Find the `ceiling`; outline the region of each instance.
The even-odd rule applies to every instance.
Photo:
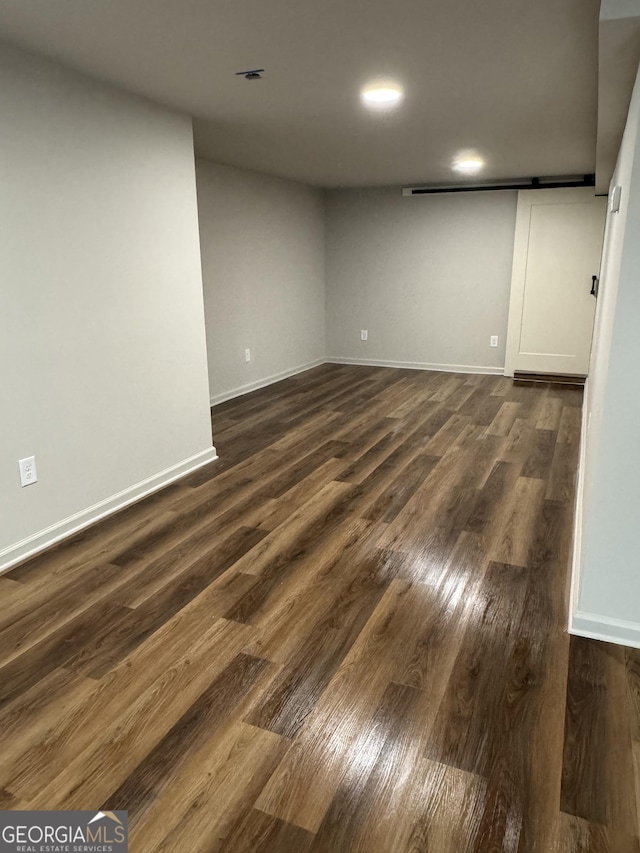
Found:
[[[615,167],[620,143],[626,122],[630,100],[640,59],[640,2],[633,0],[635,8],[629,8],[632,0],[604,0],[601,8],[599,38],[598,116],[596,159],[596,193],[606,194]]]
[[[7,42],[53,58],[70,67],[192,114],[197,152],[212,159],[327,187],[459,182],[450,165],[458,150],[474,149],[487,161],[482,179],[583,174],[595,171],[598,73],[598,0],[288,0],[1,0],[0,37]],[[359,103],[358,91],[373,78],[388,77],[405,87],[405,101],[395,111],[371,113]],[[267,69],[262,80],[248,81],[233,72],[258,67]]]

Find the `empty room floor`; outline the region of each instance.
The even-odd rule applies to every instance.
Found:
[[[566,635],[566,604],[582,402],[580,390],[556,385],[516,385],[508,378],[337,365],[326,365],[213,408],[213,429],[220,460],[0,577],[0,809],[128,809],[131,853],[218,851],[229,853],[459,853],[585,851],[639,853],[634,756],[640,759],[640,652]]]

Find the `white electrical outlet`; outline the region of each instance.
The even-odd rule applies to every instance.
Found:
[[[494,336],[490,336],[490,346],[493,347],[497,347],[498,345],[498,337],[499,336],[495,335]]]
[[[368,339],[368,330],[367,330],[362,329],[360,333],[360,337],[361,341],[367,341]]]
[[[36,482],[37,482],[37,474],[35,456],[30,457],[19,460],[20,477],[21,481],[21,486],[24,487]]]
[[[251,360],[251,353],[250,348],[246,348],[245,351],[245,362],[250,362]]]

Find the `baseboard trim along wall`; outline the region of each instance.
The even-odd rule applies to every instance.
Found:
[[[581,558],[582,542],[582,520],[584,496],[584,476],[587,438],[589,387],[589,382],[587,378],[582,413],[579,460],[574,523],[573,548],[569,603],[569,617],[568,632],[573,635],[640,648],[640,624],[579,610],[579,596],[582,562]]]
[[[259,389],[326,363],[335,364],[354,364],[366,366],[396,367],[420,370],[427,370],[460,373],[498,375],[503,375],[503,368],[497,367],[422,363],[418,362],[404,362],[358,359],[343,357],[329,357],[327,358],[320,358],[288,370],[252,382],[226,392],[215,395],[210,398],[210,405],[214,406]]]
[[[602,641],[640,648],[640,623],[624,621],[611,617],[606,617],[581,611],[577,611],[571,614],[569,632],[574,635]]]
[[[344,357],[329,357],[323,360],[327,363],[340,364],[354,364],[366,366],[372,366],[402,368],[423,370],[475,374],[504,375],[504,368],[498,367],[467,365],[444,364],[368,359],[364,359]]]
[[[227,401],[259,389],[326,363],[326,359],[322,357],[309,362],[263,378],[228,391],[215,395],[210,398],[210,405],[213,406]]]
[[[582,564],[581,556],[582,536],[582,515],[584,496],[584,477],[587,436],[589,387],[587,378],[584,391],[581,422],[580,442],[575,504],[574,510],[573,543],[569,592],[569,604],[568,608],[569,620],[568,629],[570,633],[579,633],[572,629],[578,611],[579,589]]]
[[[96,522],[161,489],[176,480],[218,459],[215,447],[205,450],[140,482],[21,541],[0,552],[0,573],[5,572],[13,566]]]

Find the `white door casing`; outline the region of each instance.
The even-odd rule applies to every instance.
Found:
[[[517,371],[583,376],[588,373],[596,300],[591,294],[592,276],[599,274],[606,212],[606,198],[594,196],[593,188],[578,188],[520,191],[518,197],[505,367],[505,375],[512,375]]]

